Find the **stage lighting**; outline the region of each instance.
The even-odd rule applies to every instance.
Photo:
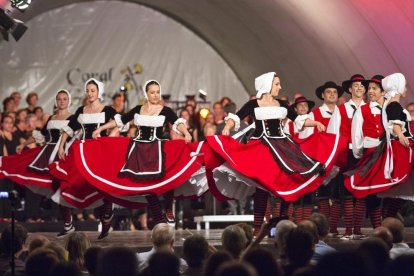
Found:
[[[8,41],[9,39],[8,35],[11,34],[17,42],[19,40],[28,28],[29,27],[25,26],[23,22],[19,20],[11,18],[3,9],[0,9],[0,33],[1,33],[4,40]]]
[[[12,7],[17,9],[21,12],[24,12],[30,5],[32,1],[30,0],[11,0],[11,3]]]
[[[201,118],[206,119],[208,114],[210,113],[210,110],[207,108],[201,108],[199,112]]]
[[[198,90],[199,94],[199,97],[204,101],[206,101],[207,94],[208,93],[201,89]]]

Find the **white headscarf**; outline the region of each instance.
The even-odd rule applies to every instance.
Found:
[[[68,97],[68,107],[70,107],[71,103],[71,95],[69,91],[65,89],[62,89],[58,90],[58,91],[55,96],[55,105],[57,108],[57,99],[56,99],[58,94],[62,92],[66,93]]]
[[[95,82],[97,84],[98,92],[98,97],[100,101],[101,101],[105,100],[103,99],[104,89],[104,83],[103,83],[99,81],[94,78],[92,78],[88,79],[85,83],[85,94],[86,92],[86,88],[88,83],[91,81]]]
[[[404,93],[404,92],[406,85],[406,81],[404,75],[400,73],[394,73],[382,79],[382,85],[384,89],[385,93],[385,98],[390,99],[390,98],[395,96],[395,95]]]
[[[260,99],[261,98],[263,94],[270,93],[272,87],[272,83],[275,76],[276,76],[276,72],[270,72],[261,75],[255,79],[255,88],[257,92],[256,97],[256,98]]]
[[[160,97],[161,95],[161,87],[160,83],[156,80],[150,80],[146,81],[143,87],[143,90],[145,98],[148,100],[147,91],[146,91],[148,83],[152,82],[156,82],[158,84],[160,91]]]
[[[382,79],[382,85],[384,89],[385,93],[385,97],[386,99],[381,110],[385,111],[387,106],[390,102],[390,98],[394,97],[395,95],[404,93],[406,82],[404,75],[400,73],[394,73]],[[394,168],[393,157],[393,149],[391,145],[391,136],[388,119],[386,112],[382,112],[382,121],[384,128],[386,136],[386,160],[384,168],[384,177],[388,179],[392,179],[392,173]]]

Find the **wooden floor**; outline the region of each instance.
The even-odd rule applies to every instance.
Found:
[[[139,252],[150,250],[152,246],[151,239],[151,231],[114,231],[109,234],[109,236],[102,240],[97,240],[98,232],[92,231],[84,231],[90,239],[93,245],[102,247],[113,246],[123,246],[130,247]],[[210,230],[176,230],[175,245],[178,252],[181,252],[181,248],[185,239],[194,234],[199,234],[204,236],[210,244],[219,248],[221,244],[221,236],[223,229],[212,229]],[[339,250],[345,250],[356,246],[362,241],[356,240],[345,241],[338,239],[328,239],[327,243]],[[52,232],[37,232],[35,233],[29,233],[29,238],[28,243],[34,237],[38,235],[46,236],[49,240],[59,242],[63,247],[65,244],[65,238],[57,238],[56,233]],[[406,229],[406,242],[412,247],[414,247],[414,227],[410,227]],[[272,248],[274,243],[274,238],[265,238],[262,243],[265,247]],[[372,229],[365,228],[361,231],[365,234],[369,235]],[[344,229],[339,229],[340,233]]]

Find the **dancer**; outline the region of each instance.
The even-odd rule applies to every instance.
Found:
[[[202,185],[190,177],[201,167],[202,157],[197,154],[191,155],[192,151],[199,152],[203,143],[189,144],[192,138],[186,127],[186,121],[179,117],[168,107],[161,105],[161,85],[156,80],[150,80],[144,84],[146,103],[137,106],[124,115],[116,115],[114,119],[96,129],[93,133],[94,140],[90,140],[75,146],[76,166],[85,179],[101,192],[110,196],[113,201],[127,207],[132,207],[139,203],[144,204],[148,203],[155,223],[166,222],[173,224],[175,220],[172,208],[174,196],[200,195],[204,192],[207,185]],[[135,138],[117,137],[98,138],[101,133],[110,128],[121,127],[131,121],[138,126],[138,133]],[[177,140],[167,141],[163,136],[163,129],[168,123],[172,124],[172,129],[184,135],[185,140]],[[162,195],[164,203],[164,208],[162,208],[159,197]],[[190,186],[182,187],[183,183]]]
[[[308,115],[298,115],[283,101],[275,99],[281,88],[280,77],[274,72],[270,72],[256,78],[255,85],[257,92],[257,98],[248,102],[235,114],[229,114],[225,127],[222,132],[223,136],[213,136],[207,137],[208,146],[205,150],[205,160],[208,173],[219,173],[223,166],[217,166],[225,160],[226,170],[238,178],[243,185],[228,185],[224,187],[219,187],[212,176],[208,176],[211,191],[218,197],[236,198],[246,194],[246,190],[256,186],[254,198],[254,228],[257,233],[263,221],[269,192],[288,201],[297,200],[300,196],[316,189],[324,178],[319,176],[325,174],[325,166],[321,161],[326,162],[328,174],[332,166],[331,162],[336,156],[337,150],[341,149],[339,136],[327,135],[319,138],[324,141],[310,141],[311,145],[301,145],[312,154],[312,158],[304,153],[299,145],[283,132],[282,121],[287,117],[296,123],[299,131],[306,127],[315,127],[320,131],[324,131],[325,127],[322,123],[308,119]],[[242,144],[228,136],[233,126],[237,130],[241,120],[248,115],[253,116],[256,127],[255,131],[247,144]]]
[[[78,108],[76,112],[72,117],[68,125],[62,128],[62,132],[58,152],[60,161],[50,164],[50,173],[55,177],[60,179],[60,188],[55,194],[53,198],[57,203],[68,206],[62,209],[65,222],[64,230],[58,235],[61,236],[74,231],[70,206],[81,208],[90,208],[97,205],[101,205],[98,209],[99,217],[102,224],[102,231],[97,239],[102,239],[106,237],[111,227],[112,218],[113,214],[112,209],[113,207],[111,202],[105,198],[83,179],[77,170],[73,159],[72,148],[67,156],[65,152],[64,146],[69,137],[73,137],[76,131],[80,129],[81,140],[91,139],[93,131],[103,124],[114,118],[116,113],[113,108],[102,104],[104,89],[104,84],[96,79],[92,78],[85,82],[86,105]],[[103,131],[102,136],[108,136]]]

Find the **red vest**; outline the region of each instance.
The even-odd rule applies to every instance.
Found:
[[[341,104],[343,105],[338,106],[341,117],[340,134],[341,136],[346,137],[347,137],[350,144],[352,143],[351,132],[351,128],[352,118],[348,118],[347,112],[346,109],[345,104]]]
[[[414,134],[414,121],[410,121],[409,123],[410,133],[413,134]]]
[[[299,133],[295,133],[294,127],[294,123],[293,121],[289,121],[288,125],[289,127],[289,131],[291,136],[297,138],[299,137]]]
[[[330,119],[331,118],[326,118],[322,117],[321,108],[319,108],[321,107],[317,108],[312,111],[314,116],[314,120],[317,121],[321,122],[325,127],[327,127],[329,123]]]
[[[366,104],[361,107],[361,109],[362,115],[364,119],[364,121],[362,127],[364,137],[378,138],[382,136],[384,133],[384,129],[382,123],[382,118],[381,114],[372,114],[370,106],[370,104]]]

